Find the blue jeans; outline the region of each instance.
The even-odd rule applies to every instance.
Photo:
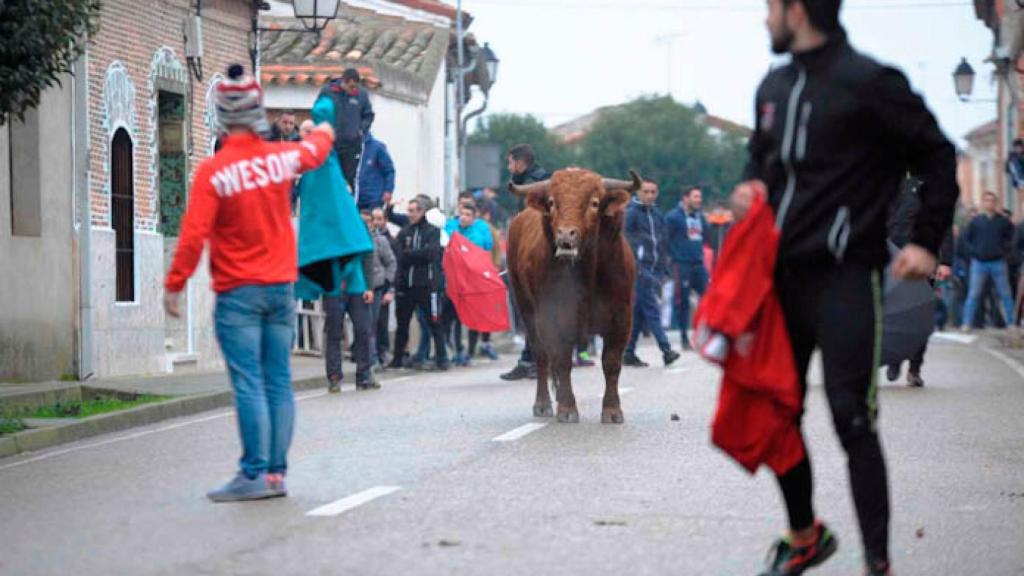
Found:
[[[246,285],[217,295],[214,315],[216,335],[225,359],[233,386],[242,448],[240,467],[245,475],[252,478],[264,472],[285,473],[287,468],[287,453],[292,439],[295,408],[291,383],[290,356],[295,324],[295,302],[291,283],[268,285]]]
[[[430,358],[431,346],[431,339],[432,331],[425,311],[417,307],[416,313],[416,317],[420,331],[420,338],[417,350],[413,357],[415,361],[425,362]]]
[[[690,291],[695,291],[699,297],[703,296],[707,288],[708,282],[708,274],[703,262],[675,262],[674,267],[676,288],[675,289],[675,308],[677,313],[681,334],[681,340],[684,345],[688,342],[687,331],[690,327],[691,322],[690,315]]]
[[[968,296],[964,309],[964,323],[967,324],[973,321],[978,306],[988,277],[991,277],[999,298],[1002,302],[1004,317],[1008,326],[1014,325],[1014,302],[1010,292],[1008,269],[1005,261],[1001,260],[986,262],[972,259],[970,270],[970,284]]]
[[[626,354],[634,354],[640,333],[645,326],[653,335],[663,353],[669,351],[671,347],[662,327],[660,311],[657,302],[657,296],[659,292],[659,281],[653,272],[641,269],[638,273],[635,289],[635,302],[633,310],[633,325],[630,337],[626,349]]]

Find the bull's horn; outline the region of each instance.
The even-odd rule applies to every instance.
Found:
[[[603,185],[607,191],[622,189],[628,190],[631,192],[636,192],[642,187],[643,181],[639,174],[634,170],[630,169],[630,174],[633,181],[628,181],[605,178],[603,180]]]
[[[546,180],[542,181],[523,185],[517,185],[511,182],[508,184],[509,191],[516,196],[525,197],[535,191],[546,191],[550,184],[550,180]]]

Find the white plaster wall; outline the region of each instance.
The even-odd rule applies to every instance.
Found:
[[[371,93],[371,99],[376,115],[372,130],[375,137],[387,145],[396,166],[396,202],[409,199],[422,192],[433,198],[443,196],[444,178],[445,115],[445,74],[443,68],[439,73],[427,105],[418,105]],[[288,108],[300,110],[310,110],[320,89],[310,86],[267,86],[266,106],[273,109]]]
[[[115,234],[110,228],[93,228],[92,233],[92,263],[95,352],[97,376],[102,377],[131,374],[154,374],[165,372],[164,360],[165,316],[162,305],[163,291],[163,237],[159,234],[136,231],[135,240],[136,266],[136,301],[132,303],[116,303]]]
[[[77,286],[73,272],[73,229],[71,118],[72,82],[64,77],[61,84],[43,92],[38,111],[39,130],[41,226],[41,236],[12,236],[8,125],[0,126],[0,272],[0,378],[43,380],[73,374],[75,367],[75,294]]]

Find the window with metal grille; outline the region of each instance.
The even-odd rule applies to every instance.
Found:
[[[115,232],[116,256],[116,301],[121,302],[133,302],[135,298],[134,259],[134,190],[133,167],[133,145],[126,129],[120,128],[115,132],[111,147],[111,188],[112,226]]]

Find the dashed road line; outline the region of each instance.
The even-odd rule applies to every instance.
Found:
[[[306,513],[306,516],[321,517],[331,517],[336,516],[373,501],[380,498],[401,490],[401,487],[395,486],[378,486],[346,497],[314,509]]]
[[[512,442],[541,429],[547,426],[547,423],[528,423],[503,434],[492,439],[495,442]]]

